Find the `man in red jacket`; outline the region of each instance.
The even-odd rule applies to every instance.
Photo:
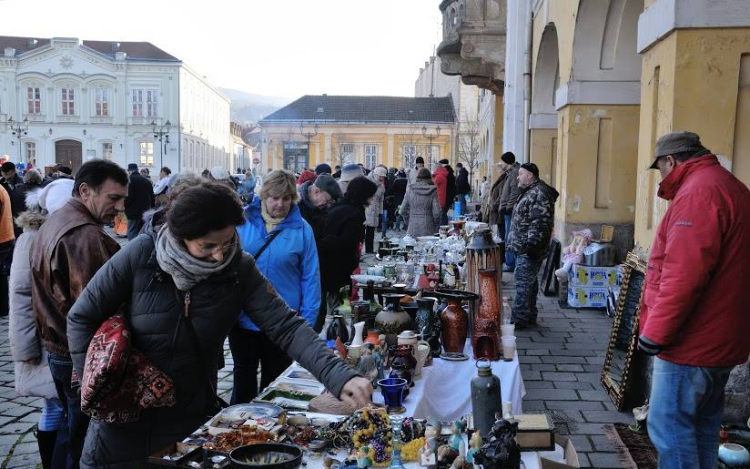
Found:
[[[641,310],[639,346],[645,353],[655,355],[648,423],[649,435],[659,453],[659,468],[713,468],[717,466],[718,434],[723,413],[724,389],[732,367],[746,362],[750,353],[750,341],[747,337],[750,326],[750,263],[750,189],[719,164],[717,157],[704,147],[694,132],[672,132],[657,140],[652,169],[659,169],[662,179],[657,196],[672,202],[660,224],[651,250]]]

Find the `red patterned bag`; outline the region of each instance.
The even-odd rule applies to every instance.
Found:
[[[95,420],[108,423],[125,423],[137,421],[143,409],[157,407],[173,407],[176,403],[174,384],[168,376],[155,367],[143,353],[131,347],[130,333],[123,315],[115,315],[105,321],[95,334],[88,347],[81,384],[81,410]]]

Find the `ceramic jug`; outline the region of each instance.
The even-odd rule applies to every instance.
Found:
[[[398,340],[398,334],[411,328],[411,319],[408,314],[400,308],[400,299],[405,295],[397,294],[387,294],[382,296],[386,299],[387,305],[375,318],[375,327],[386,335],[386,342],[390,345],[396,345]]]
[[[461,305],[462,298],[458,296],[454,296],[442,294],[448,301],[448,305],[441,313],[440,317],[442,326],[441,331],[444,352],[457,353],[463,353],[468,331],[468,315]]]
[[[334,315],[330,324],[327,330],[326,335],[327,340],[335,340],[340,337],[342,343],[345,343],[349,341],[349,333],[347,325],[345,320],[343,316],[339,315]]]
[[[351,341],[351,346],[360,346],[364,343],[363,334],[365,324],[364,320],[359,322],[353,324],[354,333]]]
[[[472,412],[475,429],[480,431],[481,435],[489,435],[495,421],[502,411],[501,385],[500,380],[497,376],[492,373],[491,365],[488,361],[482,360],[477,363],[478,374],[471,381],[471,390]]]
[[[431,348],[429,343],[423,341],[419,341],[414,349],[414,353],[417,364],[416,365],[414,373],[415,378],[420,378],[422,374],[422,370],[425,365],[427,359],[430,355]]]

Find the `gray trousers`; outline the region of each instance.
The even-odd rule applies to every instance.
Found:
[[[523,325],[535,324],[538,312],[536,304],[538,292],[538,274],[544,259],[534,260],[525,255],[517,255],[515,260],[516,264],[515,271],[515,282],[516,294],[514,303],[512,307],[512,318],[513,322]]]

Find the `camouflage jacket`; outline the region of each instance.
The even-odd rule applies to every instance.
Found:
[[[560,194],[553,188],[540,180],[523,189],[522,189],[517,203],[514,208],[511,220],[511,226],[506,245],[507,250],[536,259],[544,257],[549,247],[554,221],[554,204]]]

